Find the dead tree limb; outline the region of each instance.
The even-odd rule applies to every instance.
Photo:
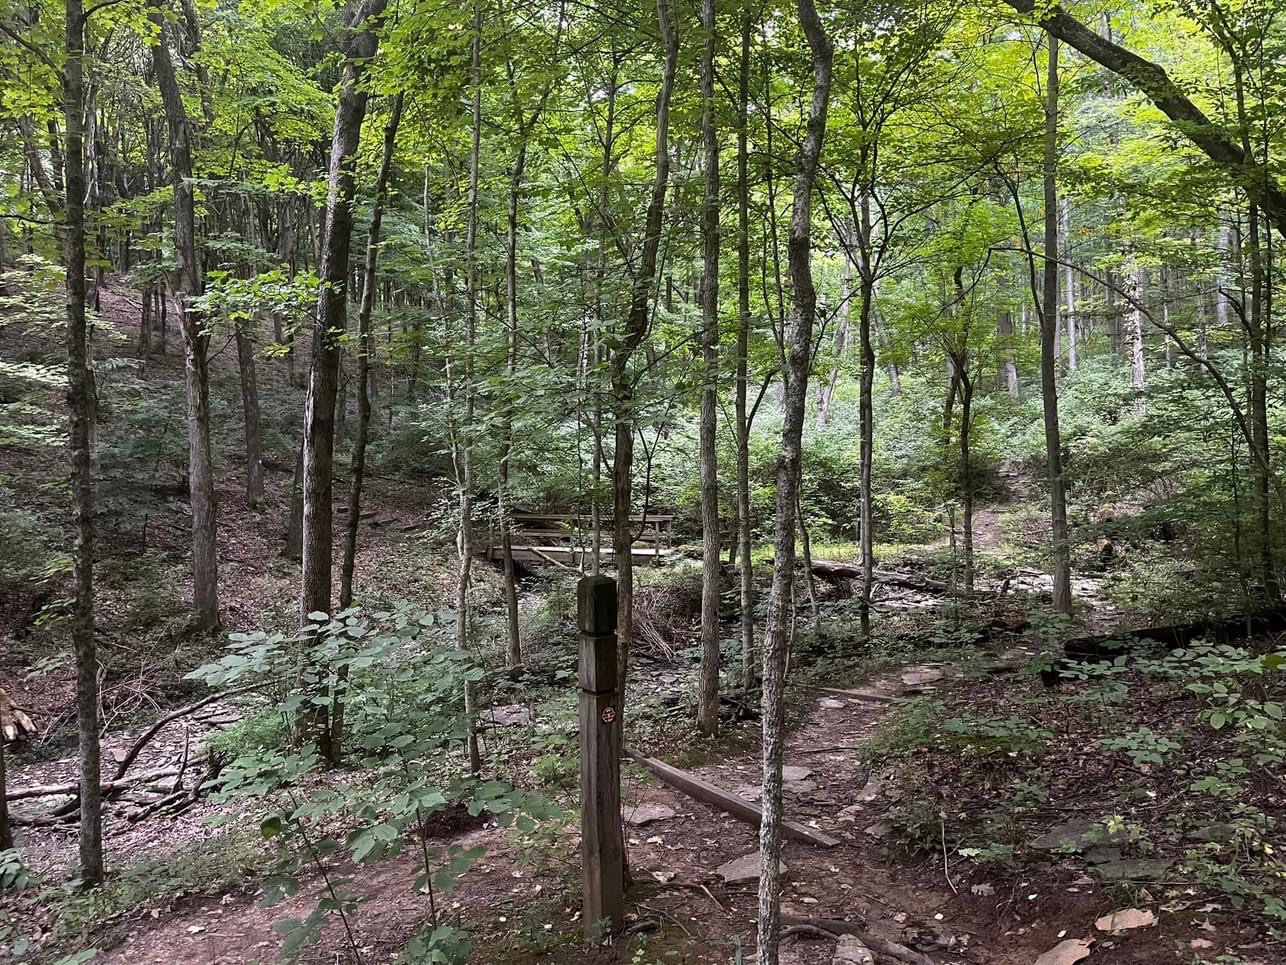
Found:
[[[121,780],[144,747],[167,725],[219,700],[232,697],[259,688],[261,684],[253,684],[227,691],[216,693],[179,708],[160,718],[138,738],[119,764],[114,777],[115,782]]]

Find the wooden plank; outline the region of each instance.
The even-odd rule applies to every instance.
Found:
[[[636,750],[626,746],[625,753],[636,762],[644,766],[665,783],[704,803],[710,804],[739,819],[758,827],[762,819],[762,811],[756,804],[685,771],[657,759],[645,756]],[[788,819],[782,819],[781,828],[784,837],[827,848],[835,847],[840,844],[838,840],[817,830]]]

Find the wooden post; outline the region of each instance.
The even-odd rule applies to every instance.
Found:
[[[578,584],[578,625],[580,632],[579,682],[580,686],[581,794],[583,871],[583,934],[591,942],[603,938],[603,924],[610,931],[620,928],[624,919],[624,846],[622,830],[619,757],[621,716],[617,692],[616,581],[604,576],[582,577]]]

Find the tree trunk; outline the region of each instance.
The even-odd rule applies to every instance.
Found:
[[[94,494],[91,440],[93,391],[89,366],[86,312],[86,247],[84,209],[85,187],[83,123],[84,105],[84,16],[82,0],[65,0],[67,57],[63,75],[65,142],[65,202],[63,208],[63,241],[65,261],[65,291],[69,429],[68,454],[72,488],[72,506],[76,524],[73,551],[73,603],[71,632],[76,664],[76,699],[81,783],[79,848],[80,878],[88,886],[103,881],[102,807],[98,708],[99,697],[95,631],[93,569],[94,549]]]
[[[657,17],[665,51],[661,88],[658,94],[656,113],[656,168],[646,215],[642,249],[637,269],[632,280],[630,306],[623,336],[612,357],[611,370],[614,416],[615,451],[613,465],[613,550],[618,582],[618,698],[622,708],[625,704],[629,652],[633,635],[632,500],[632,478],[635,425],[633,408],[634,386],[628,363],[646,336],[650,316],[649,307],[655,278],[669,176],[669,114],[677,67],[678,39],[670,19],[668,0],[657,0]]]
[[[472,506],[473,490],[471,447],[474,417],[473,354],[476,341],[479,293],[477,255],[478,208],[480,172],[481,97],[481,8],[479,0],[474,1],[471,53],[472,110],[466,233],[466,327],[463,389],[465,401],[462,425],[455,428],[453,444],[459,493],[459,526],[457,543],[459,558],[456,604],[456,645],[462,652],[469,649],[470,592],[472,553]],[[476,713],[471,683],[465,680],[464,697],[466,720],[466,744],[471,774],[480,774],[482,765],[478,742]]]
[[[747,12],[742,22],[739,81],[739,104],[737,140],[737,193],[738,215],[737,241],[738,261],[738,319],[736,353],[736,389],[735,410],[737,439],[737,540],[740,563],[740,614],[742,683],[747,695],[751,692],[755,679],[754,654],[754,612],[755,594],[751,547],[752,525],[749,492],[749,471],[748,354],[750,327],[750,236],[749,223],[748,142],[750,54],[755,17]]]
[[[5,746],[3,735],[0,735],[0,852],[13,849],[15,845],[10,823],[7,796],[7,786],[5,762]],[[1,289],[0,294],[4,294]]]
[[[1016,402],[1019,398],[1019,384],[1016,364],[1014,359],[1013,338],[1014,332],[1013,317],[1011,312],[1005,311],[999,315],[998,328],[1003,356],[1000,378],[1001,387],[1006,390],[1010,398]]]
[[[876,360],[872,340],[872,328],[875,287],[872,234],[870,185],[863,187],[859,207],[858,242],[859,254],[859,343],[861,367],[859,393],[859,443],[860,465],[859,490],[859,547],[863,573],[861,602],[859,611],[861,635],[868,640],[871,632],[870,614],[874,564],[873,499],[873,454],[874,438],[873,389]],[[870,165],[864,156],[862,166],[864,170]]]
[[[968,370],[969,360],[966,354],[960,367],[961,429],[959,440],[960,466],[960,483],[963,509],[962,532],[964,567],[964,593],[968,596],[973,596],[975,585],[975,570],[973,538],[974,504],[974,484],[971,454],[972,405],[974,385]]]
[[[701,656],[697,708],[697,731],[711,736],[718,733],[720,650],[719,606],[721,593],[720,529],[717,430],[719,319],[720,192],[719,149],[715,100],[715,62],[718,41],[715,0],[702,0],[701,12],[704,41],[700,80],[702,101],[701,125],[704,154],[704,194],[701,219],[703,270],[700,287],[702,335],[703,383],[700,407],[699,444],[703,558],[701,618]]]
[[[255,358],[255,343],[248,333],[248,322],[237,322],[236,335],[245,431],[246,451],[246,493],[247,505],[253,509],[263,501],[264,486],[260,424],[260,413]]]
[[[1075,271],[1071,263],[1071,208],[1070,203],[1065,197],[1061,202],[1062,230],[1066,255],[1064,268],[1065,274],[1064,284],[1066,305],[1065,326],[1067,337],[1067,370],[1072,373],[1077,367],[1078,336],[1075,309]]]
[[[189,453],[189,483],[193,539],[193,595],[198,627],[204,631],[219,627],[218,590],[217,506],[211,450],[208,361],[208,334],[193,301],[202,294],[204,278],[197,249],[190,124],[167,42],[165,19],[158,6],[153,6],[151,17],[159,33],[152,49],[156,76],[170,133],[171,163],[175,204],[175,249],[181,329],[184,343]]]
[[[402,115],[403,94],[399,92],[394,98],[390,116],[385,127],[382,158],[376,181],[364,263],[362,293],[359,308],[356,357],[358,421],[352,459],[347,521],[341,567],[340,610],[346,609],[352,605],[355,561],[371,409],[370,391],[371,317],[373,309],[383,211],[386,201],[396,137]],[[333,740],[339,742],[334,732],[343,730],[333,727]]]
[[[1055,336],[1058,325],[1058,209],[1056,184],[1058,149],[1058,39],[1051,34],[1047,36],[1048,46],[1047,100],[1043,166],[1045,254],[1043,265],[1043,306],[1039,306],[1041,326],[1041,386],[1051,504],[1051,535],[1053,562],[1053,607],[1058,612],[1071,614],[1070,553],[1067,530],[1066,503],[1062,466],[1061,439],[1057,403]]]
[[[332,505],[336,396],[346,320],[357,152],[369,94],[360,81],[366,65],[376,53],[379,40],[370,28],[382,14],[386,0],[358,0],[345,11],[344,62],[335,119],[328,174],[328,192],[319,265],[320,286],[311,370],[305,407],[303,461],[303,506],[300,620],[305,627],[314,613],[331,614],[333,558]],[[324,706],[303,709],[295,725],[298,738],[315,740],[324,759],[334,761],[334,751],[329,745],[329,714]]]
[[[757,941],[759,965],[779,965],[780,886],[779,859],[781,849],[782,771],[784,744],[784,679],[794,584],[796,505],[801,457],[801,446],[816,301],[810,261],[812,195],[824,138],[831,81],[832,47],[812,0],[798,0],[799,20],[812,54],[815,79],[806,132],[798,153],[788,251],[788,263],[794,299],[790,329],[787,334],[786,399],[783,415],[782,443],[777,475],[775,550],[772,587],[763,654],[762,739],[763,770]]]
[[[1135,396],[1136,407],[1143,411],[1146,405],[1144,398],[1146,376],[1144,346],[1144,316],[1142,310],[1136,306],[1131,316],[1131,383]],[[1140,304],[1148,299],[1148,272],[1136,265],[1133,272],[1132,285],[1134,297]]]

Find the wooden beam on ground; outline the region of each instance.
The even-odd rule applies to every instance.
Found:
[[[623,749],[628,757],[644,766],[666,784],[702,802],[715,807],[739,819],[758,827],[762,819],[762,811],[758,806],[734,793],[723,789],[693,774],[654,758],[648,757],[627,746]],[[827,848],[834,847],[840,844],[838,840],[817,830],[791,820],[782,819],[782,833],[784,837]]]

